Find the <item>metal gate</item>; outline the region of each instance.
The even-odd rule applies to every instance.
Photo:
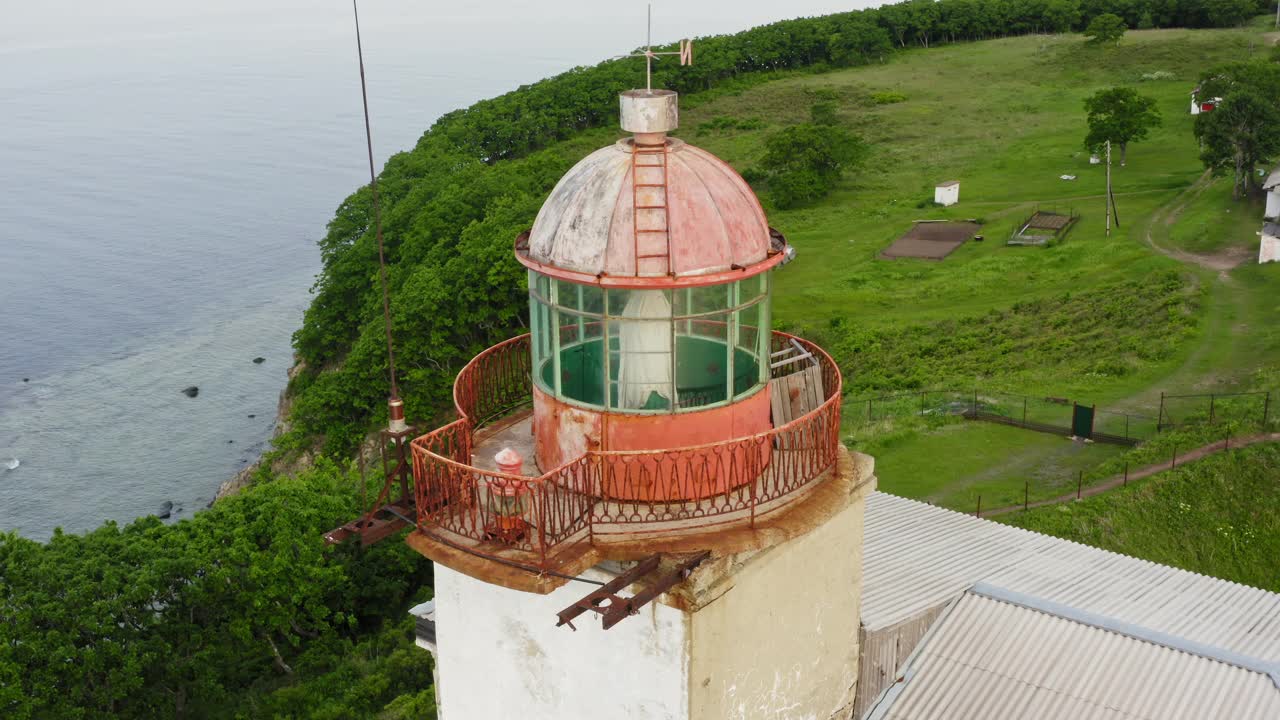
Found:
[[[1095,410],[1095,406],[1084,406],[1073,403],[1072,430],[1073,436],[1081,438],[1092,438],[1093,433]]]

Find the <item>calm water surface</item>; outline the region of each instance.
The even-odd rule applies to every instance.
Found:
[[[315,243],[340,200],[368,179],[349,3],[331,0],[209,3],[120,0],[102,8],[79,0],[45,0],[37,5],[0,0],[0,259],[0,529],[46,539],[55,526],[81,532],[109,519],[126,522],[172,500],[183,518],[208,502],[220,484],[265,449],[291,357],[289,337],[300,321],[319,262]],[[375,146],[379,164],[394,150],[410,147],[440,114],[548,75],[628,50],[643,41],[644,5],[618,2],[428,2],[365,0],[361,6]],[[782,17],[850,9],[854,4],[815,0],[777,4],[714,0],[655,6],[655,40],[733,31]],[[179,392],[191,384],[200,388],[194,400]]]

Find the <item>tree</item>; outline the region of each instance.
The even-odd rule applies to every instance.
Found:
[[[1160,126],[1161,118],[1154,99],[1140,94],[1132,88],[1117,87],[1100,91],[1085,100],[1084,106],[1088,114],[1087,120],[1089,129],[1084,146],[1091,152],[1096,152],[1108,141],[1120,148],[1120,165],[1126,165],[1127,143],[1144,139],[1151,129]]]
[[[1045,7],[1043,13],[1044,30],[1052,32],[1069,32],[1080,20],[1080,8],[1078,0],[1050,0]]]
[[[1253,0],[1205,0],[1204,9],[1209,25],[1216,27],[1222,27],[1239,26],[1256,14],[1258,8]]]
[[[1118,43],[1123,36],[1127,28],[1124,20],[1118,16],[1110,13],[1104,13],[1094,18],[1089,24],[1084,33],[1094,44]]]
[[[1194,131],[1202,146],[1201,158],[1206,167],[1216,173],[1234,175],[1233,198],[1239,199],[1250,193],[1261,191],[1255,169],[1280,152],[1280,67],[1273,63],[1258,61],[1245,63],[1234,63],[1211,70],[1201,78],[1201,96],[1222,98],[1212,112],[1202,113],[1196,117]]]
[[[819,199],[829,193],[844,172],[862,160],[867,152],[867,147],[861,138],[840,127],[807,123],[780,130],[766,140],[766,153],[761,162],[762,173],[768,184],[769,196],[779,208],[791,208]]]

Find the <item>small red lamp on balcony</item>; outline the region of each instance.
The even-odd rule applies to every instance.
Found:
[[[528,509],[529,488],[527,481],[517,480],[505,477],[492,477],[489,482],[487,505],[489,520],[486,526],[486,534],[492,539],[507,544],[516,544],[526,536],[530,526],[524,517]],[[508,447],[496,453],[494,459],[499,471],[505,475],[522,475],[523,459],[516,451]]]

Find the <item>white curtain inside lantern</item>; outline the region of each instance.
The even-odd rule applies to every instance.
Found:
[[[621,407],[633,409],[663,409],[672,406],[672,361],[671,304],[662,290],[637,290],[631,292],[622,312],[618,330],[620,357],[619,370],[619,401]]]

